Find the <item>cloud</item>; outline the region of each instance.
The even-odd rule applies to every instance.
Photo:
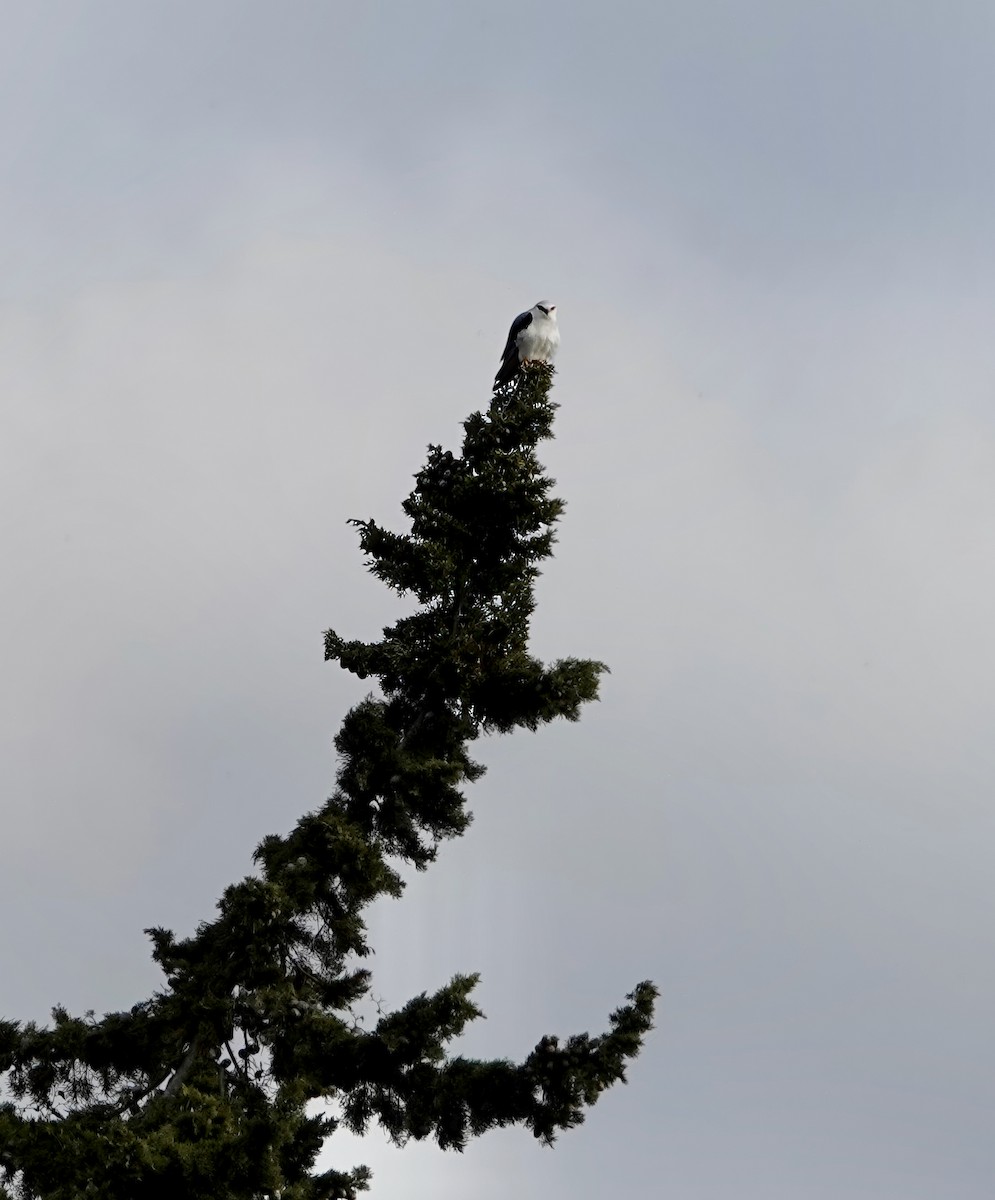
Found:
[[[335,1161],[381,1160],[384,1189],[582,1195],[659,1178],[696,1195],[987,1195],[991,1169],[979,1115],[990,1102],[991,703],[995,428],[990,415],[989,168],[976,127],[991,81],[980,69],[989,17],[974,5],[943,17],[848,8],[805,15],[771,2],[749,13],[686,6],[627,22],[588,7],[542,10],[549,38],[516,39],[479,6],[462,9],[455,25],[356,10],[343,33],[327,5],[205,13],[198,37],[154,6],[142,19],[118,5],[44,31],[26,9],[5,40],[8,142],[15,152],[3,223],[19,232],[2,284],[0,547],[10,584],[0,602],[6,804],[0,892],[22,919],[6,924],[4,1012],[128,1005],[154,985],[139,927],[155,922],[190,929],[268,831],[287,827],[332,786],[331,734],[361,687],[320,662],[322,629],[372,637],[398,606],[364,573],[346,517],[373,515],[392,525],[428,441],[458,444],[460,419],[483,402],[510,317],[545,293],[558,302],[563,330],[557,440],[543,450],[568,505],[534,625],[538,651],[605,658],[613,672],[583,723],[478,745],[490,773],[471,795],[475,826],[404,899],[373,912],[378,987],[390,1003],[479,967],[487,1019],[467,1043],[477,1053],[523,1053],[547,1029],[595,1028],[635,980],[652,974],[666,989],[660,1028],[626,1091],[615,1094],[551,1157],[513,1134],[486,1140],[458,1161],[332,1144]],[[540,115],[543,137],[522,140],[523,120]]]

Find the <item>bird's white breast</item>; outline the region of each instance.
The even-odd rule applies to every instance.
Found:
[[[559,332],[555,318],[541,313],[536,313],[532,322],[518,335],[517,344],[520,361],[536,361],[551,362],[559,345]]]

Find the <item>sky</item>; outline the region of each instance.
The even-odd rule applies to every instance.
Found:
[[[39,0],[5,7],[0,59],[0,556],[0,735],[4,780],[0,850],[0,1014],[14,1018],[129,1007],[159,985],[142,927],[192,931],[268,832],[284,832],[332,790],[335,729],[365,686],[322,660],[322,631],[372,639],[400,605],[364,572],[349,517],[394,525],[428,442],[458,446],[461,419],[485,404],[510,319],[541,298],[558,304],[557,438],[543,453],[567,506],[533,626],[537,654],[601,658],[613,671],[582,721],[479,744],[489,772],[471,791],[474,824],[403,897],[371,911],[376,994],[389,1007],[476,969],[485,1013],[458,1049],[521,1059],[545,1033],[598,1032],[632,985],[651,977],[663,991],[656,1029],[628,1077],[549,1152],[520,1129],[486,1135],[461,1154],[336,1135],[323,1162],[371,1165],[380,1200],[665,1196],[680,1200],[989,1200],[995,1175],[995,801],[995,633],[995,346],[989,329],[995,298],[995,9],[979,1],[862,0],[480,3]]]

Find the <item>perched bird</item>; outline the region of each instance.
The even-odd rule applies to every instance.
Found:
[[[495,389],[502,387],[512,381],[523,367],[534,361],[551,362],[559,345],[560,339],[556,315],[556,306],[544,301],[516,317],[511,327],[499,370],[494,381]]]

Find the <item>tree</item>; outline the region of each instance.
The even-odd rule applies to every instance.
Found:
[[[257,873],[226,889],[216,917],[183,940],[162,927],[147,931],[166,982],[155,995],[124,1012],[76,1017],[57,1007],[50,1027],[0,1021],[0,1072],[7,1098],[0,1108],[0,1196],[37,1200],[185,1200],[350,1200],[369,1183],[366,1168],[315,1174],[317,1153],[339,1124],[359,1133],[376,1119],[396,1142],[434,1137],[441,1147],[458,1149],[490,1128],[520,1123],[545,1142],[582,1121],[585,1108],[624,1073],[651,1026],[656,989],[647,981],[635,987],[601,1036],[544,1037],[522,1063],[448,1055],[446,1047],[480,1012],[472,998],[476,975],[458,976],[434,995],[420,995],[365,1029],[357,1012],[372,987],[363,910],[379,896],[401,896],[400,863],[428,868],[442,840],[462,835],[470,821],[461,787],[483,774],[467,747],[483,733],[536,728],[561,716],[573,721],[596,694],[603,664],[570,657],[546,667],[528,652],[528,632],[540,562],[550,555],[562,506],[535,455],[537,443],[552,436],[551,367],[538,365],[495,394],[487,411],[468,417],[460,457],[433,445],[403,508],[411,529],[398,535],[371,521],[355,521],[370,572],[418,606],[371,644],[325,635],[325,657],[380,688],[348,712],[335,742],[339,758],[336,790],[321,808],[304,816],[287,836],[267,836],[256,850]],[[331,1100],[333,1115],[311,1102]]]

